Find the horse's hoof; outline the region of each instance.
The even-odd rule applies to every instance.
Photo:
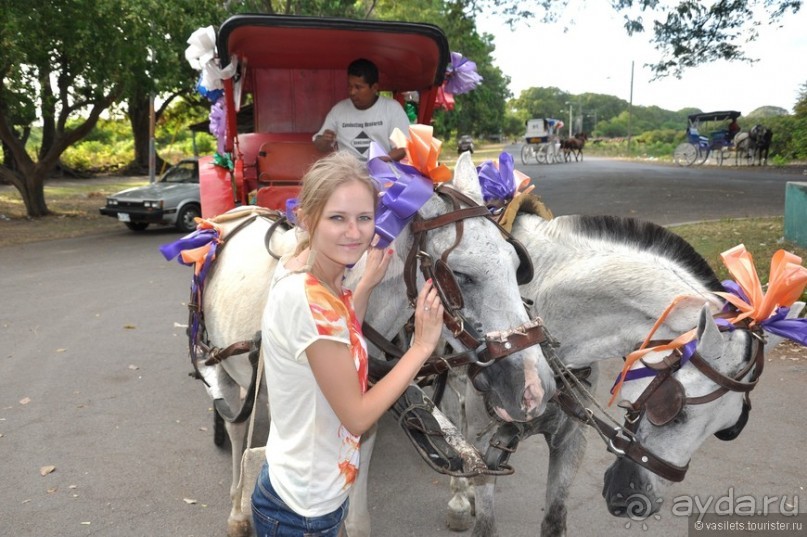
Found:
[[[450,530],[455,531],[466,531],[471,527],[473,520],[471,505],[465,497],[461,496],[456,496],[449,502],[447,516],[447,525]]]
[[[250,521],[245,519],[246,520],[232,520],[228,521],[228,526],[227,537],[250,537],[253,535],[251,526]]]
[[[468,511],[459,512],[449,511],[447,515],[447,525],[450,530],[460,532],[470,530],[473,520],[469,509]]]

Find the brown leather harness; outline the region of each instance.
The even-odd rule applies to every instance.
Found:
[[[454,367],[469,365],[469,375],[473,378],[482,369],[505,357],[529,347],[547,341],[539,317],[512,329],[490,332],[481,337],[473,322],[469,321],[463,313],[464,302],[461,289],[448,263],[448,257],[462,240],[464,232],[464,219],[480,217],[486,218],[496,226],[517,252],[520,262],[517,272],[518,284],[525,284],[532,280],[534,271],[531,260],[523,245],[495,221],[489,210],[453,188],[441,185],[435,192],[453,207],[452,211],[426,220],[417,215],[410,225],[413,235],[413,244],[406,257],[404,268],[404,277],[410,306],[414,306],[417,296],[417,269],[419,261],[421,271],[425,279],[432,278],[444,307],[443,323],[467,350],[447,357],[437,356],[430,358],[421,369],[420,375],[440,373]],[[452,224],[455,229],[454,243],[442,253],[436,262],[424,249],[427,232]],[[461,202],[468,206],[462,209]]]
[[[732,377],[723,374],[715,369],[696,351],[689,359],[693,366],[719,387],[704,396],[687,397],[684,387],[673,375],[682,367],[682,353],[676,349],[657,363],[641,362],[656,372],[654,378],[634,402],[623,401],[618,405],[626,410],[623,426],[614,426],[606,420],[595,415],[593,410],[585,407],[570,384],[556,393],[555,400],[566,413],[595,428],[607,444],[608,450],[620,457],[624,457],[669,481],[678,482],[683,480],[688,469],[689,463],[683,466],[676,465],[659,457],[642,445],[636,435],[641,418],[645,416],[652,425],[659,427],[666,425],[678,417],[686,405],[705,404],[716,400],[729,391],[743,393],[743,414],[740,419],[742,426],[751,407],[750,393],[756,385],[764,367],[764,342],[758,328],[745,327],[753,337],[753,341],[756,346],[753,356],[741,370]],[[724,433],[725,429],[715,434],[722,439],[733,439],[738,433]],[[548,356],[549,363],[554,368],[558,367],[559,359]],[[664,344],[670,341],[653,341],[652,345]],[[749,374],[753,376],[747,381],[742,381]]]

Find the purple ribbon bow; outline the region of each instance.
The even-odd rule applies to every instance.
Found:
[[[477,168],[480,183],[484,201],[489,202],[498,200],[503,201],[511,199],[515,195],[516,186],[514,176],[514,158],[508,153],[502,152],[499,157],[499,165],[498,170],[492,161],[487,161]]]
[[[790,308],[786,306],[782,306],[776,309],[775,313],[768,318],[758,323],[765,331],[794,341],[807,346],[807,318],[799,318],[789,319],[787,318]],[[721,283],[725,290],[739,297],[747,303],[751,303],[748,298],[740,286],[734,280],[726,280]],[[731,306],[727,303],[726,308]]]
[[[396,238],[417,212],[432,196],[434,186],[432,181],[421,174],[416,168],[393,161],[387,161],[383,159],[388,154],[377,144],[371,141],[368,169],[369,173],[377,183],[380,191],[384,192],[380,199],[375,221],[376,233],[380,238],[376,248],[385,248]]]
[[[217,138],[217,153],[224,154],[224,145],[226,133],[226,112],[225,101],[223,97],[221,97],[211,107],[209,118],[209,131]]]
[[[447,68],[445,87],[445,91],[457,95],[467,93],[473,90],[481,83],[483,79],[478,73],[476,63],[464,57],[460,53],[454,52],[450,52],[451,61]]]

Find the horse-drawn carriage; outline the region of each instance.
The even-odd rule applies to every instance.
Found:
[[[731,127],[742,114],[738,111],[719,111],[715,112],[692,114],[688,116],[687,140],[677,146],[674,152],[674,161],[680,166],[688,166],[705,163],[709,157],[713,156],[718,165],[722,165],[727,155],[735,149],[736,138],[739,128],[735,131]],[[709,130],[708,136],[701,133],[702,130]],[[726,120],[732,123],[725,124]]]
[[[563,157],[560,150],[560,141],[559,134],[560,130],[563,126],[563,122],[557,119],[549,118],[528,119],[526,126],[526,130],[521,155],[522,164],[530,164],[534,160],[539,163],[548,164],[562,161]]]
[[[683,479],[689,458],[708,433],[737,434],[748,414],[743,403],[761,371],[761,348],[746,324],[724,334],[710,316],[725,304],[709,292],[718,281],[697,253],[660,227],[607,218],[563,217],[549,221],[526,210],[526,202],[496,214],[510,218],[507,227],[487,211],[478,171],[467,152],[459,157],[450,186],[437,186],[390,247],[396,252],[389,271],[372,295],[365,317],[387,339],[404,331],[412,312],[407,306],[411,288],[433,274],[446,307],[443,336],[456,354],[432,358],[440,372],[467,368],[471,380],[463,387],[464,427],[480,452],[464,460],[457,473],[476,476],[476,493],[456,487],[458,497],[449,504],[458,513],[450,520],[470,521],[471,505],[466,495],[475,494],[476,535],[497,533],[493,513],[496,466],[502,467],[521,439],[543,433],[550,447],[550,471],[543,529],[545,536],[566,534],[566,497],[586,443],[580,422],[594,426],[618,459],[605,478],[605,497],[614,516],[649,516],[658,505],[655,500],[638,513],[630,505],[634,476],[649,499],[659,495],[657,474],[669,482]],[[232,155],[233,165],[209,157],[201,162],[203,213],[208,218],[253,201],[280,210],[296,194],[305,166],[318,157],[310,140],[331,104],[345,94],[345,66],[359,54],[377,63],[382,74],[380,85],[399,99],[404,91],[419,91],[418,122],[428,124],[448,60],[448,47],[443,33],[432,25],[249,15],[226,20],[215,41],[219,59],[214,74],[223,80],[224,115],[219,139],[223,151]],[[264,213],[246,208],[189,239],[197,252],[203,248],[194,240],[209,238],[216,266],[197,264],[190,307],[190,352],[219,408],[226,410],[233,455],[231,535],[242,535],[249,530],[249,516],[242,508],[240,456],[246,431],[245,417],[259,410],[246,404],[260,391],[257,370],[260,318],[269,297],[268,285],[279,254],[292,251],[296,243],[295,229],[280,230]],[[552,397],[557,382],[565,384],[564,394],[585,394],[592,381],[581,374],[603,358],[629,355],[636,344],[637,326],[671,340],[696,325],[698,351],[688,364],[655,361],[643,362],[650,374],[626,379],[628,414],[622,427],[594,419],[585,398],[564,401]],[[362,440],[362,459],[347,526],[349,537],[370,535],[366,482],[374,436]],[[693,407],[684,395],[708,392],[710,379],[728,388],[704,401],[713,404]],[[540,120],[541,133],[528,146],[554,143],[558,120]],[[250,132],[238,133],[238,108],[251,100],[255,126]],[[680,303],[671,319],[652,320],[676,295],[693,294],[693,300]],[[563,345],[559,348],[533,315],[542,314],[556,330]],[[653,377],[655,369],[679,405],[668,406]],[[585,255],[586,270],[570,271],[584,262],[554,254],[555,240],[565,255]],[[669,354],[663,345],[638,351],[644,358]],[[355,285],[363,270],[361,260],[347,277],[346,286]],[[399,411],[405,424],[404,412],[428,409],[427,400]],[[464,466],[486,449],[481,469]],[[700,363],[720,358],[721,372]],[[695,360],[710,373],[693,375]],[[693,428],[677,417],[684,413],[685,403]],[[602,267],[589,264],[594,250]],[[568,243],[592,245],[569,250]],[[619,314],[602,317],[603,308]],[[536,266],[542,277],[532,278]]]

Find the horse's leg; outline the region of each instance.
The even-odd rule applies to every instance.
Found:
[[[233,423],[225,421],[225,428],[230,439],[231,453],[232,478],[230,487],[231,509],[228,519],[227,537],[247,537],[251,535],[252,527],[250,517],[241,511],[241,492],[238,486],[240,482],[241,472],[241,460],[245,445],[248,421],[240,423]],[[245,395],[244,390],[233,380],[221,366],[217,366],[219,387],[225,403],[232,409],[241,408]]]
[[[546,420],[544,436],[549,449],[549,461],[545,507],[545,514],[541,528],[541,537],[560,537],[566,535],[567,508],[566,503],[572,483],[583,460],[587,444],[584,425],[569,417],[556,403],[550,402],[544,415]],[[589,391],[594,392],[599,374],[597,364],[593,364],[589,379]]]
[[[495,476],[476,476],[474,480],[474,505],[475,521],[472,533],[472,537],[498,537],[495,518]],[[466,438],[472,439],[482,455],[486,452],[494,428],[489,427],[491,420],[485,408],[483,398],[468,384],[469,388],[466,394],[466,414],[468,422],[468,433]],[[482,432],[490,428],[488,432]]]
[[[557,426],[551,433],[546,433],[545,438],[549,448],[549,466],[548,470],[545,509],[545,514],[541,527],[541,537],[561,537],[566,535],[567,508],[566,503],[571,486],[584,455],[587,442],[582,426],[577,422],[563,413],[553,402],[548,409],[547,414],[552,413],[556,415],[552,418]]]
[[[359,473],[356,481],[351,489],[348,514],[345,523],[345,529],[348,537],[371,537],[371,523],[368,504],[368,488],[370,461],[377,433],[377,426],[374,426],[362,436]]]
[[[447,520],[448,527],[454,531],[465,531],[471,527],[473,514],[473,489],[469,479],[451,477],[450,482],[452,496],[448,503]],[[444,414],[466,435],[467,431],[465,415],[465,392],[468,383],[465,373],[454,370],[449,372],[446,389],[440,407]]]

